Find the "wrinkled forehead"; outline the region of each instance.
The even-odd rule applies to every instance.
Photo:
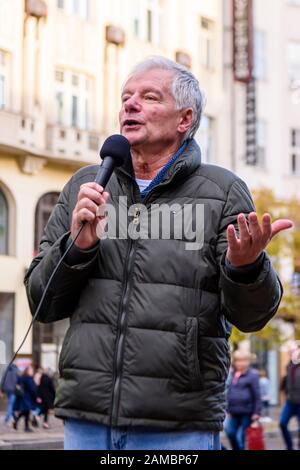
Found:
[[[150,90],[159,92],[162,94],[168,94],[172,96],[172,84],[174,79],[174,75],[171,71],[162,69],[151,69],[149,70],[139,71],[134,73],[128,77],[123,86],[121,91],[122,95],[126,92],[130,93],[134,93],[137,91]]]

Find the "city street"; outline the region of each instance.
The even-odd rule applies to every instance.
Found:
[[[109,450],[108,455],[117,455],[114,451],[142,449],[142,453],[175,455],[207,450],[289,450],[281,456],[284,467],[300,446],[300,0],[28,0],[0,0],[0,450]],[[274,453],[210,453],[202,459],[236,460],[241,456],[243,470],[259,461],[273,459]],[[59,461],[74,459],[76,465],[90,466],[83,453],[59,452]],[[18,457],[24,466],[23,452],[5,452],[11,466]],[[101,464],[115,463],[99,459],[98,453],[88,452]],[[25,455],[41,465],[38,453]],[[178,464],[160,460],[146,464]],[[55,451],[46,463],[56,460]]]
[[[5,426],[3,423],[3,414],[1,414],[0,433],[0,450],[40,450],[47,449],[51,450],[58,449],[56,450],[63,449],[63,428],[62,421],[57,419],[52,414],[50,418],[50,429],[46,430],[41,428],[35,429],[30,433],[23,432],[23,424],[20,422],[20,428],[17,432],[10,426]],[[284,450],[284,446],[278,428],[277,419],[272,422],[264,425],[267,450]],[[296,433],[296,421],[292,420],[291,423],[291,427],[294,431],[294,438],[297,446]],[[222,443],[226,448],[231,449],[225,436],[222,433]],[[279,415],[277,408],[273,410],[275,416]]]

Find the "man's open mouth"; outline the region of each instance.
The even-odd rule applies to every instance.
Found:
[[[142,123],[136,120],[132,119],[126,119],[123,124],[123,126],[127,126],[132,127],[142,125]]]

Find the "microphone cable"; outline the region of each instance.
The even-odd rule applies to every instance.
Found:
[[[128,161],[131,158],[129,141],[123,136],[118,134],[110,136],[106,139],[100,151],[100,157],[102,158],[102,162],[100,166],[96,177],[94,181],[99,184],[100,184],[104,189],[112,173],[115,166],[117,167],[123,164],[127,158]],[[74,245],[82,230],[86,222],[87,221],[83,221],[75,237],[65,251],[53,271],[47,283],[34,315],[20,345],[17,349],[8,365],[6,367],[0,383],[0,390],[2,390],[7,376],[8,371],[26,340],[34,322],[36,319],[40,311],[52,281],[60,267],[66,256]]]
[[[46,296],[53,280],[60,267],[66,256],[74,245],[84,227],[86,221],[83,221],[75,237],[65,251],[57,264],[50,277],[46,285],[43,293],[41,298],[39,302],[35,313],[25,334],[23,339],[20,344],[9,363],[5,368],[1,381],[0,391],[4,386],[6,379],[8,371],[11,366],[15,360],[19,352],[23,346],[36,319],[40,311]]]

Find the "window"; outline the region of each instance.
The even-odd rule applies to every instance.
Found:
[[[257,154],[256,165],[261,166],[259,167],[264,167],[266,162],[266,158],[267,138],[267,122],[264,120],[258,120],[256,124],[256,136]]]
[[[71,6],[73,15],[74,14],[79,14],[79,0],[71,0]]]
[[[10,58],[9,54],[2,50],[0,50],[0,109],[6,108],[8,105],[8,94],[9,74],[9,58]]]
[[[144,16],[143,20],[145,21],[145,32],[144,36],[147,41],[157,45],[161,44],[161,10],[160,5],[158,0],[148,0],[146,3],[146,10],[144,10]]]
[[[57,92],[56,95],[56,123],[62,125],[64,120],[64,112],[63,93],[61,92]]]
[[[5,106],[5,79],[4,75],[0,74],[0,108],[4,108]]]
[[[8,253],[8,222],[9,224],[8,217],[8,205],[7,200],[4,194],[0,188],[0,255],[7,255]]]
[[[72,98],[72,122],[71,120],[72,127],[78,127],[78,97],[73,95]]]
[[[85,20],[88,20],[90,15],[89,9],[90,5],[89,4],[89,0],[57,0],[57,8],[63,10],[72,15],[78,16],[79,17]]]
[[[292,129],[290,134],[291,160],[291,171],[293,175],[297,175],[300,176],[300,128],[298,129]]]
[[[290,83],[293,84],[293,82],[300,80],[300,42],[296,42],[292,41],[288,43],[288,52],[287,56],[288,60],[288,71]]]
[[[76,87],[77,87],[79,83],[79,79],[78,75],[72,75],[72,85]]]
[[[133,29],[134,35],[135,37],[139,37],[140,33],[140,23],[138,18],[135,18],[133,21]]]
[[[0,50],[0,66],[5,66],[6,62],[6,56],[5,52]]]
[[[266,43],[266,33],[262,31],[255,31],[254,38],[254,75],[256,79],[261,79],[261,80],[266,78],[267,69],[266,56],[267,58]]]
[[[93,104],[92,100],[93,96],[93,80],[85,75],[77,73],[76,74],[69,70],[62,71],[58,70],[55,72],[56,80],[55,103],[55,122],[60,125],[75,127],[81,129],[89,129],[92,124],[91,119],[93,108]]]
[[[152,42],[152,38],[153,34],[152,31],[153,27],[152,12],[151,10],[147,10],[147,41]]]
[[[4,357],[5,363],[8,363],[13,353],[13,335],[14,325],[13,321],[14,317],[14,294],[8,293],[0,292],[0,321],[1,341],[4,342],[4,348],[3,352],[6,357]]]
[[[161,45],[162,37],[162,9],[160,0],[131,0],[132,6],[132,11],[134,11],[134,15],[132,17],[132,30],[134,37],[135,37],[141,40],[149,42],[155,45]]]
[[[84,104],[85,104],[84,117],[85,122],[84,123],[84,127],[85,129],[89,129],[90,128],[89,109],[89,101],[86,97]]]
[[[35,217],[35,233],[34,250],[34,254],[37,254],[39,244],[43,234],[44,229],[47,223],[52,211],[58,200],[59,194],[60,193],[53,192],[47,193],[42,196],[39,200],[36,208]]]
[[[205,163],[209,163],[213,162],[214,158],[213,151],[213,141],[214,123],[214,119],[205,115],[201,119],[200,127],[196,134],[195,138],[199,144],[201,149],[202,159]]]
[[[300,148],[300,129],[292,129],[291,134],[291,143],[292,147],[296,147]]]
[[[64,81],[64,72],[60,70],[56,70],[55,73],[55,80],[58,82],[63,83]]]
[[[212,21],[202,17],[200,24],[200,50],[201,64],[208,69],[212,69],[214,66],[214,51],[215,47],[214,42],[214,24]]]

